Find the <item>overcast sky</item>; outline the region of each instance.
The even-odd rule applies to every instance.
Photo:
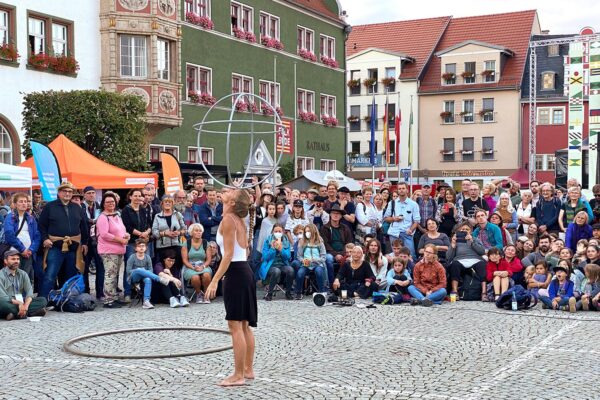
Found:
[[[465,0],[422,0],[418,1],[410,0],[340,0],[343,9],[347,11],[349,24],[355,25],[443,16],[450,16],[459,17],[537,9],[542,31],[548,29],[552,34],[567,33],[578,33],[583,26],[591,26],[597,33],[600,28],[600,1],[596,0]]]

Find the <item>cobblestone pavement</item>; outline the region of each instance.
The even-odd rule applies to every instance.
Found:
[[[219,388],[214,384],[232,371],[232,351],[193,357],[141,360],[122,360],[79,357],[62,351],[63,342],[78,335],[110,329],[188,325],[226,329],[222,301],[206,305],[193,305],[186,309],[170,309],[162,305],[153,310],[132,309],[98,310],[83,314],[62,314],[53,312],[36,324],[26,321],[0,322],[2,335],[0,399],[232,399],[236,398],[277,399],[518,399],[598,399],[598,392],[592,383],[598,379],[600,347],[590,336],[600,330],[600,313],[557,313],[539,309],[517,313],[498,311],[493,304],[463,302],[428,308],[404,305],[379,306],[375,309],[326,307],[318,308],[308,300],[297,302],[278,299],[269,303],[260,300],[256,363],[257,379],[240,388]],[[229,336],[205,332],[147,332],[99,338],[78,344],[79,348],[94,352],[116,352],[120,354],[161,353],[228,345]]]

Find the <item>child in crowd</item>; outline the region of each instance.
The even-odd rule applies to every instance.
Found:
[[[561,239],[557,239],[552,242],[551,247],[551,251],[547,253],[545,258],[549,269],[552,270],[557,265],[560,258],[560,252],[565,248],[564,243]]]
[[[577,303],[577,310],[582,310],[586,311],[593,310],[597,310],[598,300],[600,297],[600,266],[596,264],[587,264],[584,268],[583,274],[579,269],[575,272],[582,274],[582,278],[578,278],[574,279],[575,287],[574,291],[578,300]],[[596,298],[595,305],[592,299]]]
[[[152,281],[159,282],[164,285],[169,285],[170,279],[165,276],[160,277],[152,272],[153,270],[151,258],[146,253],[147,246],[144,239],[137,239],[135,242],[135,252],[128,258],[126,266],[126,272],[127,276],[130,280],[132,287],[143,281],[144,283],[142,309],[153,309],[154,307],[150,301],[152,286]]]
[[[551,281],[552,277],[551,273],[548,272],[548,264],[543,260],[539,260],[535,265],[533,274],[527,282],[527,287],[538,299],[540,295],[548,296],[547,289]]]
[[[410,302],[411,297],[408,291],[408,286],[412,283],[412,279],[406,267],[407,265],[407,260],[397,257],[392,260],[392,269],[389,270],[386,275],[386,279],[388,284],[388,291],[399,295],[394,298],[394,304],[402,302]]]
[[[391,245],[392,247],[392,252],[386,255],[386,257],[388,260],[388,265],[392,265],[393,259],[400,256],[400,250],[403,246],[404,244],[402,240],[400,239],[394,239]]]
[[[543,304],[543,308],[557,310],[568,310],[573,313],[576,311],[576,298],[573,296],[574,284],[570,279],[569,281],[570,270],[568,266],[566,266],[565,260],[561,260],[554,270],[556,279],[552,280],[548,288],[548,296],[542,295],[539,297]]]
[[[487,274],[487,283],[493,287],[494,299],[497,300],[503,292],[504,293],[512,285],[511,278],[514,272],[510,264],[506,260],[502,258],[500,250],[495,247],[493,247],[488,250],[488,262],[486,266]],[[488,290],[489,292],[489,285]]]
[[[588,244],[588,240],[584,239],[582,239],[577,242],[576,250],[577,250],[573,257],[572,261],[574,265],[577,265],[586,259],[586,251]]]
[[[533,278],[533,276],[535,273],[535,267],[534,265],[530,265],[523,270],[523,276],[522,280],[519,284],[524,288],[529,288],[529,280]]]
[[[355,245],[354,243],[347,243],[344,248],[344,254],[342,259],[339,265],[343,265],[349,258]]]

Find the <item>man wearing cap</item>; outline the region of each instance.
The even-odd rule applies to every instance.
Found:
[[[329,222],[330,218],[329,213],[323,209],[323,204],[327,198],[319,196],[315,196],[315,199],[311,208],[306,214],[308,221],[313,224],[319,229],[323,226]]]
[[[314,203],[315,199],[315,197],[319,195],[318,189],[312,188],[307,191],[307,197],[304,201],[304,208],[305,212],[306,212],[310,211]]]
[[[385,221],[391,223],[388,232],[390,243],[393,243],[395,239],[400,239],[404,242],[404,246],[410,250],[413,260],[416,259],[416,255],[413,237],[415,231],[421,220],[419,209],[419,205],[408,197],[408,186],[404,181],[397,184],[398,190],[398,197],[395,201],[394,207],[387,207],[384,217]]]
[[[92,260],[94,261],[96,278],[96,295],[99,299],[103,294],[104,270],[102,260],[97,251],[97,244],[95,236],[95,224],[101,210],[99,205],[96,201],[96,189],[92,186],[86,186],[83,190],[83,198],[84,200],[81,206],[84,211],[86,221],[90,230],[90,236],[88,242],[88,251],[85,258],[84,280],[85,290],[86,294],[90,292],[89,283],[89,277]]]
[[[340,222],[346,212],[337,204],[332,207],[329,216],[329,223],[326,224],[319,230],[327,252],[326,257],[326,264],[329,276],[330,282],[333,282],[334,274],[334,262],[341,266],[341,264],[345,254],[345,247],[348,243],[352,243],[354,238],[351,230],[346,225]]]
[[[600,223],[592,225],[592,237],[598,240],[600,240]]]
[[[341,209],[345,211],[345,213],[342,217],[342,223],[350,228],[351,232],[355,231],[354,230],[356,219],[356,205],[351,201],[350,191],[347,187],[343,186],[338,189],[338,203]]]
[[[30,279],[27,274],[22,270],[19,267],[21,261],[19,251],[14,249],[10,249],[3,255],[4,268],[0,271],[0,318],[8,320],[25,318],[29,316],[43,316],[47,313],[45,307],[47,303],[45,297],[39,297],[33,298],[33,291]]]
[[[47,203],[40,216],[39,225],[43,245],[47,252],[45,256],[46,266],[39,296],[46,297],[53,288],[60,273],[61,280],[65,281],[77,274],[76,261],[76,256],[79,245],[84,256],[86,255],[89,233],[82,208],[71,202],[75,188],[71,183],[65,182],[58,187],[58,199]]]

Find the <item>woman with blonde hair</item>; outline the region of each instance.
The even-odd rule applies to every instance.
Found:
[[[303,237],[299,240],[296,254],[296,258],[301,264],[297,271],[296,280],[296,294],[295,299],[300,301],[305,277],[310,270],[315,272],[317,288],[319,292],[326,292],[327,272],[325,261],[326,250],[322,239],[315,225],[309,223],[304,229]]]
[[[210,303],[210,300],[204,296],[204,292],[210,283],[213,273],[211,266],[211,254],[207,252],[207,241],[202,238],[204,231],[203,226],[198,223],[194,223],[189,226],[188,231],[189,238],[181,249],[181,255],[183,266],[183,277],[185,281],[189,281],[194,288],[196,295],[196,303],[201,304]]]
[[[447,293],[446,288],[447,283],[445,270],[438,260],[437,255],[437,250],[435,244],[427,244],[424,248],[423,258],[415,266],[413,270],[413,284],[409,286],[408,291],[413,298],[410,305],[421,305],[428,307],[434,304],[441,304]]]

